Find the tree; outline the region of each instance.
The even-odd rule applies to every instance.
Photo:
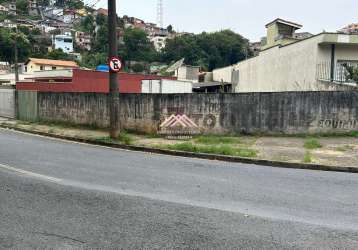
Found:
[[[137,63],[133,65],[132,68],[133,72],[137,73],[141,73],[144,72],[145,68],[145,66],[143,64]]]
[[[65,3],[66,7],[70,9],[80,9],[84,8],[84,2],[80,0],[67,0]]]
[[[103,15],[104,14],[100,14],[96,16],[96,24],[99,26],[107,26],[108,19],[107,16]]]
[[[135,28],[129,28],[125,30],[124,35],[125,50],[125,54],[124,56],[126,60],[130,61],[134,60],[139,61],[144,61],[148,62],[153,61],[157,59],[157,53],[153,45],[149,40],[146,33],[143,30]]]
[[[80,28],[83,32],[87,32],[88,33],[93,34],[95,29],[94,21],[94,17],[91,15],[89,15],[87,16],[81,20],[80,27]]]
[[[45,58],[49,59],[58,60],[75,60],[74,56],[73,56],[62,51],[62,49],[55,49],[47,53],[47,55],[45,55]]]
[[[354,66],[346,64],[343,64],[343,66],[345,69],[345,74],[346,78],[348,81],[352,81],[358,84],[358,66]]]
[[[173,27],[174,26],[170,25],[168,27],[167,25],[167,30],[169,33],[173,33],[174,29],[173,31]]]
[[[26,0],[17,0],[16,3],[16,8],[18,13],[20,14],[27,15],[28,13],[28,1]]]
[[[105,53],[85,53],[82,57],[81,66],[89,68],[95,68],[99,65],[108,63],[107,62],[107,54]]]
[[[93,44],[93,50],[96,52],[103,53],[107,53],[108,51],[108,27],[104,25],[105,26],[100,26],[97,31],[96,34]]]
[[[0,53],[0,61],[5,61],[11,63],[15,62],[14,61],[14,53],[15,55],[14,47],[14,43],[17,43],[18,51],[18,57],[19,61],[24,61],[27,59],[31,52],[31,46],[29,41],[26,36],[26,35],[21,32],[16,33],[7,29],[1,29],[0,27],[0,42],[1,46]]]
[[[206,70],[210,71],[216,68],[234,64],[252,55],[249,46],[248,40],[230,30],[224,30],[219,32],[209,33],[204,32],[197,35],[192,35],[190,34],[168,40],[166,46],[162,52],[162,60],[167,63],[171,63],[185,57],[185,63],[191,65],[200,66]]]

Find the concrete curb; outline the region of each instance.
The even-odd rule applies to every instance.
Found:
[[[88,139],[66,136],[58,135],[18,128],[7,125],[0,124],[0,128],[8,129],[22,132],[32,134],[65,140],[89,144],[92,145],[104,146],[113,148],[122,149],[133,151],[144,152],[166,155],[200,159],[213,160],[236,163],[241,163],[250,164],[280,168],[301,169],[323,171],[343,172],[348,173],[358,173],[358,168],[350,167],[331,166],[314,164],[294,163],[283,162],[266,160],[254,159],[220,155],[198,153],[160,149],[146,147],[140,146],[136,146],[112,143],[108,142],[104,142]]]

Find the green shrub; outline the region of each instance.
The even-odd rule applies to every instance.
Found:
[[[141,73],[145,71],[145,66],[142,64],[136,63],[138,64],[134,64],[131,69],[133,70],[133,72],[137,73]]]
[[[351,136],[354,137],[358,138],[358,131],[355,131],[351,133]]]
[[[121,142],[125,144],[125,145],[129,145],[133,143],[133,137],[129,134],[126,132],[121,132],[121,133],[117,139]]]
[[[95,138],[93,139],[100,142],[111,143],[116,143],[120,142],[126,145],[130,145],[132,144],[134,139],[133,138],[131,135],[126,132],[120,132],[122,133],[118,136],[117,140],[114,140],[108,136],[105,137],[101,137]]]
[[[310,151],[306,151],[305,155],[304,156],[303,162],[306,163],[312,163],[312,155]]]
[[[308,149],[312,149],[310,150],[315,149],[322,148],[322,146],[318,140],[314,138],[309,138],[308,140],[307,138],[304,144],[304,148]]]

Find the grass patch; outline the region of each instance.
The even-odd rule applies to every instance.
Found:
[[[65,128],[79,129],[92,130],[107,130],[94,124],[85,125],[72,123],[68,122],[62,122],[50,121],[42,120],[42,121],[35,123],[31,123],[34,124],[41,125],[45,125],[50,127]]]
[[[131,135],[126,132],[121,132],[118,138],[117,138],[118,140],[126,145],[130,145],[133,144],[134,139],[132,135]]]
[[[200,136],[195,139],[195,142],[202,144],[210,145],[225,144],[236,144],[240,143],[240,139],[236,137],[219,136],[213,135],[207,135],[205,136]]]
[[[350,145],[345,145],[343,146],[342,146],[335,148],[337,151],[343,152],[350,151],[354,149],[354,147]]]
[[[306,163],[312,163],[313,159],[312,161],[312,155],[310,151],[306,151],[304,157],[303,162]]]
[[[113,140],[112,138],[108,136],[102,137],[93,138],[95,141],[109,143],[117,143],[119,142],[126,145],[130,145],[133,144],[134,139],[131,135],[126,132],[122,132],[117,139]]]
[[[351,133],[351,136],[357,138],[358,138],[358,131],[355,131]]]
[[[255,150],[247,148],[238,148],[227,145],[215,145],[217,146],[210,145],[212,146],[206,145],[198,145],[188,142],[184,142],[186,143],[181,143],[172,145],[168,145],[160,146],[162,148],[173,150],[190,152],[199,153],[216,154],[220,155],[235,156],[250,158],[253,158],[257,156],[257,152]]]
[[[304,148],[312,150],[315,149],[322,148],[322,146],[320,142],[315,138],[310,138],[306,139],[304,144]]]

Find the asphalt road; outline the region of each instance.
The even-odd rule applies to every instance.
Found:
[[[104,148],[50,139],[0,129],[0,249],[358,249],[358,175],[354,174],[273,168],[157,155]]]

